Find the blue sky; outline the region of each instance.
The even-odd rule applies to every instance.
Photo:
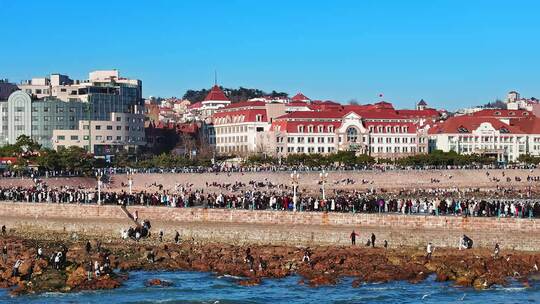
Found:
[[[329,99],[345,102],[355,99],[362,103],[377,102],[379,93],[399,107],[411,107],[422,97],[434,106],[454,109],[462,106],[480,104],[502,97],[510,90],[518,90],[525,96],[540,96],[540,38],[540,2],[534,1],[432,0],[428,1],[299,1],[159,1],[30,1],[0,0],[0,19],[2,26],[0,53],[0,77],[16,81],[59,71],[84,80],[90,70],[116,68],[125,76],[143,80],[145,96],[181,96],[187,88],[208,88],[213,84],[214,70],[218,70],[218,81],[224,86],[282,90],[293,94],[299,91],[312,98]]]

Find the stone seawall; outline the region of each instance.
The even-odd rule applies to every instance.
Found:
[[[378,244],[382,244],[385,239],[391,246],[409,245],[422,246],[431,240],[436,246],[453,247],[457,246],[460,235],[465,234],[471,236],[478,246],[492,247],[496,241],[506,248],[540,251],[540,220],[505,218],[469,218],[449,216],[412,216],[392,214],[366,214],[299,212],[233,210],[191,208],[141,207],[128,207],[131,212],[138,211],[139,218],[151,220],[154,231],[164,228],[167,237],[171,235],[175,229],[179,229],[184,237],[195,237],[218,241],[239,242],[306,244],[348,244],[350,231],[355,228],[360,234],[358,243],[364,243],[373,231],[377,236]],[[0,203],[0,224],[7,223],[17,229],[28,227],[56,230],[117,233],[121,229],[129,226],[130,222],[118,206],[73,205],[60,204]]]

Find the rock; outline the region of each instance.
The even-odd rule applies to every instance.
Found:
[[[77,268],[69,274],[67,279],[66,281],[66,285],[73,289],[76,288],[88,280],[88,274],[86,270],[81,266]]]
[[[337,278],[332,276],[326,275],[320,275],[309,280],[309,285],[312,287],[322,286],[329,285],[333,285],[337,284]]]
[[[472,286],[473,280],[469,277],[463,276],[456,278],[455,285],[458,286],[464,287],[468,287]]]
[[[158,279],[149,279],[143,284],[147,287],[157,286],[158,287],[168,287],[173,285],[173,283],[169,281]]]
[[[256,286],[261,284],[261,279],[259,278],[251,278],[253,279],[239,280],[238,279],[237,284],[241,286]]]

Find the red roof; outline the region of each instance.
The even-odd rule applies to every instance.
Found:
[[[535,116],[533,117],[529,117],[517,120],[515,120],[510,124],[512,125],[519,128],[519,129],[528,134],[540,134],[540,118],[539,118]]]
[[[290,99],[293,101],[302,101],[311,100],[303,94],[299,92],[300,93],[298,93]]]
[[[253,122],[257,122],[257,115],[261,115],[260,122],[267,122],[268,120],[267,116],[266,109],[259,109],[240,109],[229,111],[222,111],[214,113],[212,116],[214,124],[222,124],[218,119],[223,118],[227,118],[227,121],[224,123],[232,123]],[[240,121],[234,121],[235,117],[239,117],[239,116],[244,118]]]
[[[532,112],[525,110],[518,110],[496,109],[484,109],[477,112],[470,114],[471,116],[480,117],[486,117],[509,118],[519,118],[531,116],[535,116]]]
[[[402,116],[409,118],[436,118],[440,116],[440,112],[436,110],[431,108],[427,108],[423,110],[397,110],[397,113]]]
[[[516,134],[520,134],[525,133],[516,126],[509,125],[495,118],[487,117],[458,116],[457,116],[456,117],[452,117],[445,121],[435,125],[429,129],[429,134],[442,134],[446,133],[450,134],[463,133],[470,133],[475,130],[483,123],[489,123],[497,130],[506,129],[509,133]]]
[[[202,107],[202,102],[197,102],[195,103],[194,103],[188,106],[187,108],[191,110],[194,109],[198,109]]]
[[[347,114],[342,111],[296,111],[289,113],[276,118],[277,119],[284,119],[282,120],[289,119],[331,119],[342,118],[345,114]]]
[[[232,103],[220,109],[221,110],[233,109],[247,107],[263,107],[267,104],[263,101],[243,101],[245,102],[240,102]]]
[[[204,100],[205,101],[230,101],[226,96],[222,90],[216,85],[214,85],[209,93]]]

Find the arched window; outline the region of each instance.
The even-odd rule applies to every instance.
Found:
[[[346,132],[347,134],[347,141],[349,142],[353,142],[353,143],[357,142],[358,138],[358,130],[354,127],[349,127]]]

